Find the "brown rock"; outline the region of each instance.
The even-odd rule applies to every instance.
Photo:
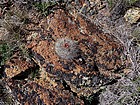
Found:
[[[34,63],[31,61],[30,60],[28,61],[29,60],[23,57],[17,55],[19,54],[17,52],[16,54],[12,56],[12,58],[8,61],[7,61],[5,65],[6,65],[5,72],[8,78],[11,78],[15,76],[28,70],[29,70],[29,69],[34,67]]]
[[[24,80],[19,81],[17,80],[7,80],[8,86],[9,84],[11,89],[18,99],[18,101],[22,104],[29,105],[33,104],[37,104],[54,105],[58,104],[67,105],[75,105],[77,104],[84,105],[83,101],[82,101],[75,96],[73,96],[73,94],[67,90],[63,89],[60,83],[57,87],[55,87],[51,86],[47,81],[42,81],[42,83],[40,79],[37,83],[35,82],[31,82],[33,81],[28,82]]]
[[[55,13],[48,16],[48,20],[41,22],[41,27],[45,27],[49,20],[49,24],[47,30],[46,28],[42,28],[41,34],[39,36],[36,40],[37,41],[32,41],[30,45],[27,45],[31,48],[30,46],[32,46],[32,51],[35,59],[39,64],[41,68],[45,68],[47,73],[48,73],[54,76],[58,79],[63,80],[69,85],[72,90],[73,91],[78,94],[78,96],[84,95],[85,96],[89,96],[97,90],[102,86],[109,83],[112,79],[116,79],[122,77],[119,73],[120,71],[123,72],[123,69],[126,68],[124,62],[126,62],[121,59],[124,55],[123,52],[123,47],[113,36],[106,34],[105,34],[95,25],[88,20],[83,17],[84,16],[79,15],[78,14],[76,18],[69,14],[64,12],[63,10],[57,10]],[[70,39],[78,42],[78,44],[80,51],[80,56],[75,57],[74,59],[66,60],[61,58],[56,54],[55,49],[55,44],[56,40],[62,38],[70,38]],[[39,44],[33,44],[37,42]]]

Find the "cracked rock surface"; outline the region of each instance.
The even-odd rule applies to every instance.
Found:
[[[29,52],[30,58],[28,59],[21,57],[19,53],[15,53],[11,58],[11,59],[6,62],[5,71],[6,78],[3,78],[3,82],[4,80],[12,91],[11,95],[22,105],[32,105],[36,103],[40,103],[42,105],[88,105],[87,97],[94,97],[92,101],[97,102],[99,94],[106,86],[116,83],[122,76],[127,74],[127,70],[130,64],[130,59],[125,56],[124,52],[125,48],[114,36],[103,32],[101,27],[98,26],[89,19],[82,15],[77,13],[76,16],[68,12],[63,9],[57,9],[46,17],[40,17],[40,15],[33,11],[32,12],[29,17],[32,22],[30,22],[24,27],[29,31],[27,37],[25,46]],[[62,54],[57,54],[59,53],[55,50],[59,50],[62,49]],[[57,39],[69,39],[69,41],[62,41]],[[56,42],[58,45],[59,41],[60,41],[60,45],[55,48]],[[58,47],[65,47],[64,49]]]
[[[64,80],[70,87],[73,92],[77,93],[78,96],[89,96],[95,91],[101,87],[107,84],[113,80],[121,77],[120,72],[124,72],[123,71],[126,67],[125,63],[127,59],[124,60],[124,61],[120,58],[124,57],[123,51],[123,47],[115,38],[103,33],[98,27],[89,21],[84,19],[82,16],[78,15],[76,19],[72,16],[70,14],[66,14],[65,11],[60,9],[61,10],[58,10],[53,14],[49,16],[47,20],[42,22],[40,20],[40,30],[43,30],[42,31],[38,33],[38,38],[37,38],[29,43],[28,47],[32,49],[31,50],[33,54],[35,59],[39,64],[41,68],[45,68],[43,69],[48,73],[61,80]],[[55,44],[58,38],[69,38],[72,40],[77,41],[78,45],[79,50],[80,48],[79,56],[78,56],[73,59],[64,59],[57,55],[55,49]],[[41,28],[46,26],[48,22],[49,20],[48,28]]]

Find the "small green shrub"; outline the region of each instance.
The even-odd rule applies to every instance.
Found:
[[[56,2],[38,2],[34,4],[38,11],[39,10],[40,11],[42,15],[47,16],[51,13],[53,12],[52,9],[56,4]]]
[[[1,58],[0,65],[3,65],[8,58],[10,58],[10,56],[12,53],[12,51],[10,51],[10,48],[8,44],[4,43],[0,44],[0,55],[2,59]]]

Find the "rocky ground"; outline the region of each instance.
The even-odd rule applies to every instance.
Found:
[[[34,0],[28,1],[21,0],[15,1],[4,1],[6,0],[0,2],[0,72],[0,105],[139,105],[140,101],[140,36],[140,6],[140,0],[130,0],[129,2],[124,0],[70,0],[32,1]]]

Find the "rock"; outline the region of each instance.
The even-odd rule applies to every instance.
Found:
[[[140,8],[131,8],[128,10],[127,11],[124,16],[125,20],[129,23],[132,24],[137,22],[140,18]]]
[[[2,41],[8,39],[9,32],[4,28],[1,27],[0,30],[0,41]]]
[[[7,85],[6,80],[2,79],[1,81],[0,79],[0,104],[3,105],[20,105],[20,104],[16,98],[14,96],[9,86]]]
[[[67,104],[71,105],[75,105],[77,104],[84,105],[83,101],[79,99],[70,92],[67,90],[65,90],[61,84],[59,84],[55,87],[49,83],[48,82],[46,79],[45,81],[40,79],[40,80],[36,82],[32,81],[28,82],[30,81],[23,80],[19,81],[18,80],[14,80],[10,79],[12,80],[7,80],[8,86],[9,84],[12,91],[16,96],[21,104],[31,105],[32,104],[36,104],[36,103],[49,105],[53,104],[52,105],[56,104],[69,105]]]
[[[23,73],[26,71],[30,71],[30,69],[34,67],[34,63],[32,61],[28,61],[26,58],[18,56],[18,53],[16,53],[16,54],[12,56],[12,58],[8,61],[7,61],[5,65],[6,65],[5,70],[6,76],[9,78],[11,78]]]
[[[125,75],[127,68],[126,63],[128,59],[124,59],[124,49],[120,42],[114,37],[108,34],[103,33],[100,29],[101,28],[97,26],[90,20],[95,17],[90,13],[88,18],[82,14],[84,12],[86,15],[86,12],[82,11],[76,14],[72,14],[66,11],[61,8],[56,10],[46,18],[47,17],[40,17],[40,15],[34,11],[31,13],[29,17],[31,21],[25,27],[28,31],[30,35],[26,38],[27,43],[25,47],[29,50],[30,54],[32,55],[30,61],[16,53],[10,60],[6,62],[6,67],[5,72],[8,78],[6,81],[10,88],[13,93],[20,103],[28,105],[39,103],[40,104],[45,104],[49,105],[52,104],[73,105],[78,104],[82,105],[86,104],[85,99],[80,97],[87,97],[96,96],[93,100],[98,98],[95,94],[100,92],[106,86],[115,83],[121,76],[123,74]],[[76,47],[72,50],[67,50],[68,52],[77,50],[76,53],[71,53],[77,55],[68,59],[64,59],[67,57],[61,57],[57,52],[55,46],[58,40],[65,38],[69,39],[73,42],[76,42]],[[29,76],[32,70],[36,69],[36,65],[38,68],[38,77],[30,78]],[[85,4],[83,1],[78,5],[78,8],[87,8],[89,3]],[[66,43],[65,48],[69,47],[70,44]]]
[[[123,72],[123,69],[126,68],[125,61],[127,60],[126,58],[124,62],[121,58],[124,56],[123,52],[124,48],[123,47],[113,36],[106,34],[103,33],[98,27],[82,16],[77,14],[76,18],[60,9],[60,10],[55,11],[55,13],[48,16],[48,20],[46,20],[46,22],[40,22],[39,26],[44,27],[45,27],[49,20],[49,24],[47,29],[43,28],[41,33],[36,40],[32,41],[31,42],[28,46],[32,51],[35,59],[39,64],[41,68],[45,68],[47,73],[54,76],[59,80],[61,80],[65,81],[72,91],[76,93],[79,97],[82,96],[89,96],[95,92],[96,90],[100,90],[100,89],[103,85],[108,84],[113,80],[111,79],[116,79],[121,77],[120,72],[120,71]],[[69,38],[72,40],[76,41],[78,44],[78,48],[80,49],[79,56],[76,57],[72,59],[64,59],[58,56],[55,50],[55,45],[56,41],[61,38]],[[98,77],[95,83],[94,78],[94,77],[98,76],[96,77]]]

